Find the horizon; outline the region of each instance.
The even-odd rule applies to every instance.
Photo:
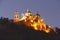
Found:
[[[56,26],[60,28],[60,21],[59,23],[60,18],[59,20],[60,14],[60,1],[58,0],[37,0],[39,1],[35,0],[30,1],[32,0],[7,0],[9,1],[4,0],[0,0],[0,17],[7,17],[5,18],[9,17],[7,18],[12,19],[14,18],[14,13],[16,10],[16,8],[19,12],[19,14],[20,16],[22,12],[26,12],[26,11],[28,7],[31,11],[33,15],[36,11],[39,11],[39,13],[44,20],[45,23],[53,27]]]

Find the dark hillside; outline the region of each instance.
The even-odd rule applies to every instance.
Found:
[[[46,33],[43,31],[37,31],[30,27],[27,27],[26,24],[25,26],[23,22],[16,24],[12,22],[14,21],[7,19],[9,18],[0,18],[0,40],[60,40],[60,29],[58,28],[57,27],[55,32],[52,28],[50,33]]]

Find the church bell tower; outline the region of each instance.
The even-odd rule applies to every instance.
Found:
[[[19,22],[19,15],[17,10],[16,9],[14,16],[14,20],[15,24],[17,22]]]

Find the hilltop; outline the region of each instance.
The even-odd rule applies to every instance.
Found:
[[[56,29],[55,32],[52,28],[51,31],[48,33],[47,33],[42,30],[43,31],[38,30],[34,30],[34,28],[30,27],[25,25],[23,21],[22,21],[18,23],[14,23],[13,20],[11,20],[7,18],[0,18],[0,39],[4,40],[8,39],[9,40],[60,40],[60,29],[58,28],[54,28]]]

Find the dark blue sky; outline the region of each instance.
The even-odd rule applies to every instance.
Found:
[[[39,11],[39,13],[42,17],[43,18],[45,23],[51,25],[51,26],[55,26],[59,27],[60,25],[60,0],[0,0],[0,18],[1,16],[4,17],[8,17],[9,19],[13,19],[15,10],[18,9],[20,15],[22,12],[26,12],[26,9],[29,8],[34,15],[35,11]]]

